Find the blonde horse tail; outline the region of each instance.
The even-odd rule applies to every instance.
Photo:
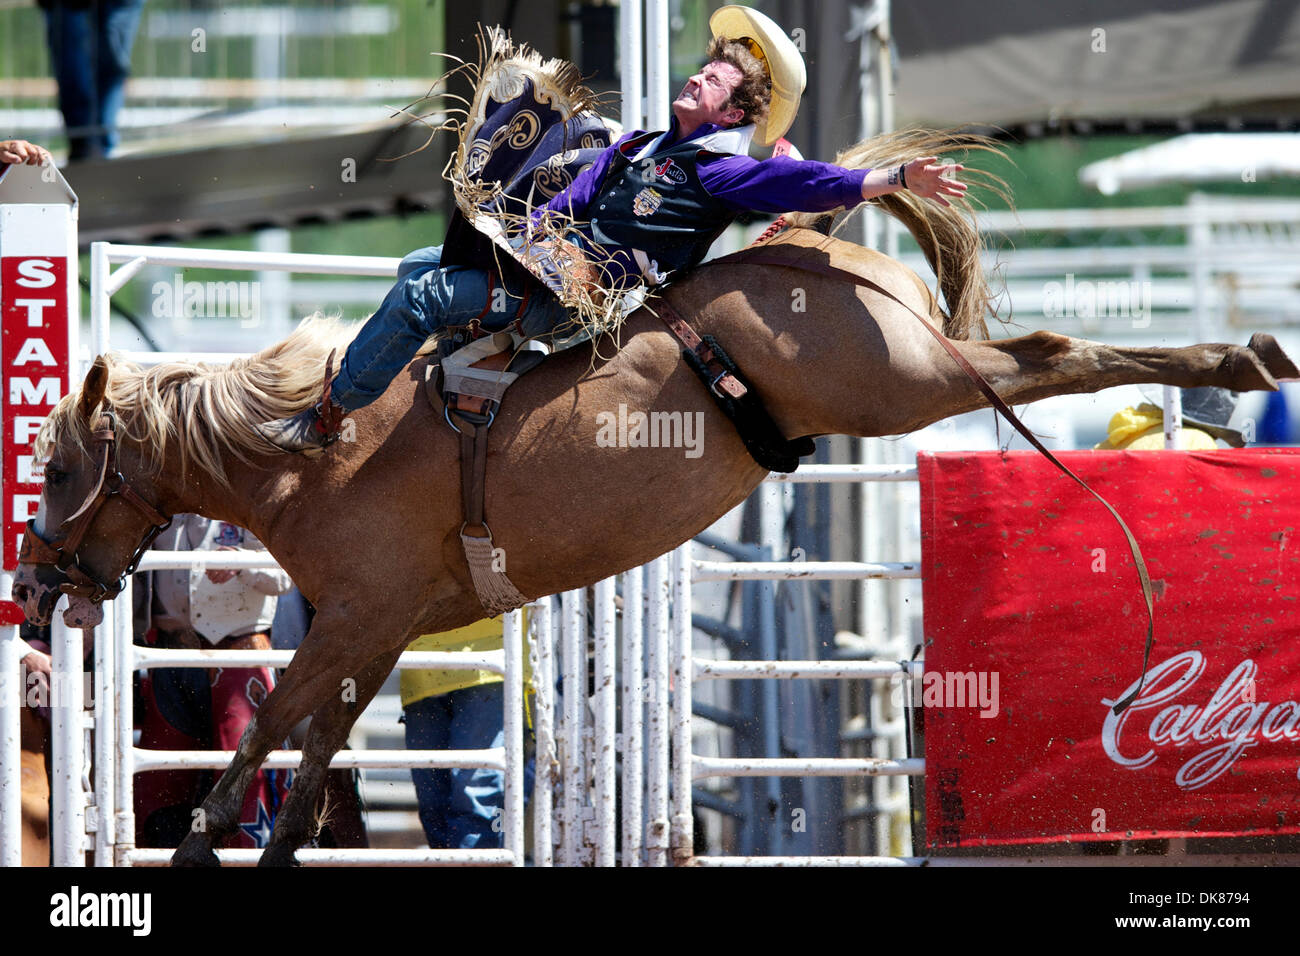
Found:
[[[900,221],[916,240],[936,276],[948,308],[943,320],[943,334],[954,339],[988,339],[985,316],[992,312],[993,294],[980,262],[984,244],[969,198],[952,201],[950,208],[919,197],[906,190],[869,200]],[[915,128],[880,135],[856,144],[840,152],[833,162],[847,168],[889,168],[921,156],[936,155],[949,162],[961,160],[951,153],[988,152],[1004,156],[995,139],[961,130],[935,130]],[[1011,206],[1008,186],[998,175],[967,167],[960,177],[970,185],[985,188]],[[791,226],[814,228],[826,213],[789,213],[785,218]],[[841,209],[833,213],[831,233],[837,232],[851,216]]]

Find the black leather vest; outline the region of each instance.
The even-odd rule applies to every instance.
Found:
[[[657,263],[660,272],[688,269],[703,260],[715,240],[739,213],[708,194],[699,179],[695,164],[702,155],[726,155],[703,148],[696,142],[677,142],[634,162],[631,157],[661,133],[653,131],[623,143],[612,160],[600,190],[588,209],[593,239],[604,246],[640,250]]]

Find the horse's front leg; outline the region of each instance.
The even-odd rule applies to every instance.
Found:
[[[406,645],[406,639],[402,644],[372,661],[355,677],[355,688],[344,686],[313,713],[303,752],[303,757],[285,801],[277,814],[271,838],[259,861],[259,867],[298,865],[293,853],[311,836],[315,821],[315,812],[326,782],[330,760],[342,747],[353,725],[388,677]]]
[[[218,866],[220,861],[212,848],[237,828],[245,793],[268,753],[281,742],[298,720],[281,717],[270,708],[275,696],[274,690],[246,727],[230,764],[201,805],[202,825],[188,833],[173,855],[171,866],[199,867]]]
[[[202,805],[204,827],[187,835],[171,859],[174,866],[216,866],[219,861],[212,848],[236,828],[245,793],[266,755],[286,739],[294,726],[336,694],[366,668],[374,658],[374,647],[365,640],[371,629],[391,622],[369,622],[364,628],[345,614],[321,610],[283,677],[246,727],[231,763]],[[405,633],[407,627],[395,628],[378,633]]]

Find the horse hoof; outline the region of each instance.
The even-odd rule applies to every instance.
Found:
[[[1249,340],[1248,347],[1258,355],[1273,378],[1280,381],[1300,379],[1300,371],[1285,353],[1274,337],[1264,333],[1257,333]]]
[[[259,859],[257,866],[260,868],[265,867],[299,867],[303,865],[296,859],[293,848],[286,845],[274,845],[267,847]]]
[[[1263,358],[1251,346],[1243,347],[1230,346],[1225,357],[1224,370],[1228,372],[1227,387],[1235,391],[1276,391],[1279,387],[1276,380],[1267,367]]]
[[[207,846],[183,843],[176,851],[171,859],[171,867],[220,867],[220,860],[213,850]]]

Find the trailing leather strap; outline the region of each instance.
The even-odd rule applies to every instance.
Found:
[[[342,428],[342,423],[345,413],[341,407],[331,401],[332,385],[334,380],[333,369],[333,361],[338,349],[332,349],[325,364],[324,381],[321,401],[318,407],[318,416],[317,426],[327,438],[327,444],[332,444],[338,437]]]
[[[1148,570],[1135,537],[1115,508],[1058,459],[1029,431],[985,379],[943,333],[894,294],[873,281],[857,274],[828,264],[775,255],[767,250],[747,250],[716,262],[724,262],[729,258],[736,264],[766,264],[812,272],[866,287],[892,300],[911,312],[941,345],[999,413],[1038,451],[1056,467],[1101,503],[1118,523],[1128,542],[1138,575],[1148,616],[1147,632],[1140,678],[1134,692],[1113,706],[1113,712],[1118,715],[1136,699],[1143,687],[1154,639],[1154,602]]]

